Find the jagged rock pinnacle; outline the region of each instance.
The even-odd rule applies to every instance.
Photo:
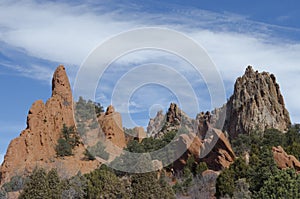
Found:
[[[266,129],[273,128],[283,131],[287,130],[291,123],[288,111],[286,110],[283,97],[280,91],[279,85],[277,84],[275,76],[266,72],[259,73],[259,72],[253,70],[252,66],[248,66],[245,73],[242,77],[237,78],[234,88],[234,92],[233,94],[227,103],[226,108],[226,116],[225,129],[230,135],[234,137],[241,133],[250,133],[257,130],[262,132]]]

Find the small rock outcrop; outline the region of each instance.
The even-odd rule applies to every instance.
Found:
[[[105,135],[106,139],[110,141],[115,145],[121,148],[125,147],[126,145],[125,135],[122,124],[122,119],[120,113],[116,112],[115,111],[113,106],[111,104],[107,109],[104,115],[101,115],[98,119],[103,132]]]
[[[1,176],[1,184],[9,181],[12,176],[19,175],[25,175],[30,173],[37,167],[42,167],[46,169],[57,168],[60,175],[63,176],[71,176],[76,175],[79,171],[82,173],[86,173],[97,168],[100,162],[94,161],[83,161],[85,148],[81,144],[74,149],[74,155],[63,159],[61,158],[57,158],[55,149],[57,142],[61,135],[61,131],[64,124],[69,127],[74,126],[73,109],[73,102],[71,89],[67,75],[64,66],[61,65],[55,70],[52,81],[52,97],[44,104],[42,100],[38,100],[32,104],[27,117],[27,128],[21,132],[20,136],[11,141],[7,150],[3,163],[0,168]]]
[[[143,127],[135,127],[134,126],[133,131],[135,135],[134,136],[137,141],[140,142],[145,138],[147,137],[147,136],[146,132],[145,132]]]
[[[272,147],[273,156],[276,163],[278,167],[278,168],[283,169],[288,168],[292,168],[296,169],[297,172],[300,172],[300,162],[292,155],[288,155],[281,146],[277,146],[279,147]]]
[[[227,103],[226,108],[226,118],[224,130],[228,132],[231,137],[235,137],[241,133],[250,133],[256,130],[263,131],[266,129],[273,128],[285,132],[291,123],[288,111],[285,107],[284,100],[278,84],[274,75],[266,72],[259,73],[258,71],[254,71],[252,67],[248,66],[243,76],[237,79],[234,88],[234,92]]]

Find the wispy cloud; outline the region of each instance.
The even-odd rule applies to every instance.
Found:
[[[250,20],[245,16],[236,15],[231,13],[216,13],[204,10],[179,7],[171,4],[168,12],[162,13],[158,11],[144,12],[141,7],[135,4],[131,6],[119,4],[117,7],[108,1],[96,5],[91,2],[85,4],[73,3],[45,2],[45,3],[27,0],[18,2],[3,1],[0,5],[0,40],[10,45],[23,49],[30,56],[48,60],[57,63],[63,63],[78,67],[88,55],[90,51],[106,39],[120,32],[139,27],[154,26],[173,28],[186,34],[205,48],[217,67],[226,83],[226,90],[231,91],[236,77],[241,75],[248,64],[253,65],[256,69],[270,71],[276,75],[281,87],[294,122],[300,122],[299,109],[297,99],[299,90],[295,85],[300,84],[299,73],[300,55],[300,42],[290,35],[300,35],[300,30],[293,28],[276,26]],[[23,66],[17,64],[13,69],[27,77],[34,72],[36,78],[43,80],[50,78],[52,68],[48,68],[44,65]],[[152,61],[151,57],[154,53],[146,56],[141,53],[126,57],[118,63],[129,66],[133,64],[138,65]],[[98,97],[109,103],[110,99],[109,93],[115,85],[110,82],[102,86],[103,91]],[[170,59],[162,56],[154,62],[170,66],[178,63],[178,59]],[[187,78],[197,83],[194,76],[186,72],[186,65],[182,62],[181,67],[175,68],[181,73],[186,73]],[[125,69],[115,69],[107,79],[116,80],[121,76]],[[77,67],[71,67],[71,82],[74,82]],[[145,76],[142,72],[141,77]]]
[[[28,66],[26,67],[18,65],[12,64],[3,64],[2,62],[1,67],[5,67],[14,71],[18,73],[16,74],[21,74],[26,77],[44,81],[49,82],[51,82],[52,74],[53,73],[52,69],[49,68],[44,66],[34,65]]]

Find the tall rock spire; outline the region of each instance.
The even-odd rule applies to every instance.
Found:
[[[56,69],[53,75],[52,82],[52,97],[56,95],[58,95],[64,99],[65,99],[66,102],[71,103],[72,103],[72,93],[68,77],[66,73],[65,68],[63,65],[59,65]]]
[[[11,141],[7,150],[3,163],[0,168],[0,185],[6,182],[10,181],[11,177],[18,175],[22,176],[32,172],[35,167],[41,167],[46,169],[57,168],[60,174],[66,176],[71,176],[75,175],[80,171],[83,173],[89,172],[94,169],[100,164],[96,161],[83,161],[85,149],[83,145],[80,145],[75,148],[74,155],[63,159],[57,158],[55,149],[57,144],[57,140],[60,138],[63,125],[70,127],[75,125],[73,115],[72,93],[70,85],[64,66],[60,65],[54,72],[52,83],[52,96],[47,101],[45,105],[42,100],[38,100],[32,104],[27,117],[27,128],[21,132],[20,136]]]

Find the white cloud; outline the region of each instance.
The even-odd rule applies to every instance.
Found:
[[[247,17],[228,13],[222,14],[201,10],[191,9],[173,8],[174,12],[167,14],[158,13],[154,14],[136,12],[132,13],[126,12],[126,7],[119,6],[117,10],[101,11],[88,5],[69,5],[65,3],[37,3],[33,1],[10,2],[5,0],[0,6],[0,39],[10,45],[23,48],[32,56],[63,63],[74,65],[79,65],[87,57],[88,53],[100,43],[113,35],[132,28],[148,26],[150,25],[173,28],[185,33],[205,48],[222,75],[223,79],[233,87],[234,80],[243,73],[248,64],[253,65],[256,69],[269,71],[275,74],[280,84],[289,110],[294,122],[300,122],[298,98],[300,79],[298,78],[300,71],[300,45],[299,41],[286,42],[286,38],[276,37],[276,31],[295,32],[300,34],[300,30],[280,27],[247,20]],[[43,79],[50,78],[51,72],[42,67],[34,66],[25,69],[21,66],[15,66],[16,70],[26,75],[34,71],[40,74],[39,78]],[[122,59],[124,65],[147,63],[150,59],[141,54]],[[163,64],[171,65],[176,61],[162,58],[158,59]],[[72,71],[71,83],[74,81],[75,71]],[[101,94],[101,98],[108,101],[107,96]],[[176,68],[181,72],[185,71],[186,67],[182,67],[184,69]],[[112,89],[109,84],[106,89]],[[117,75],[118,71],[113,75]]]

